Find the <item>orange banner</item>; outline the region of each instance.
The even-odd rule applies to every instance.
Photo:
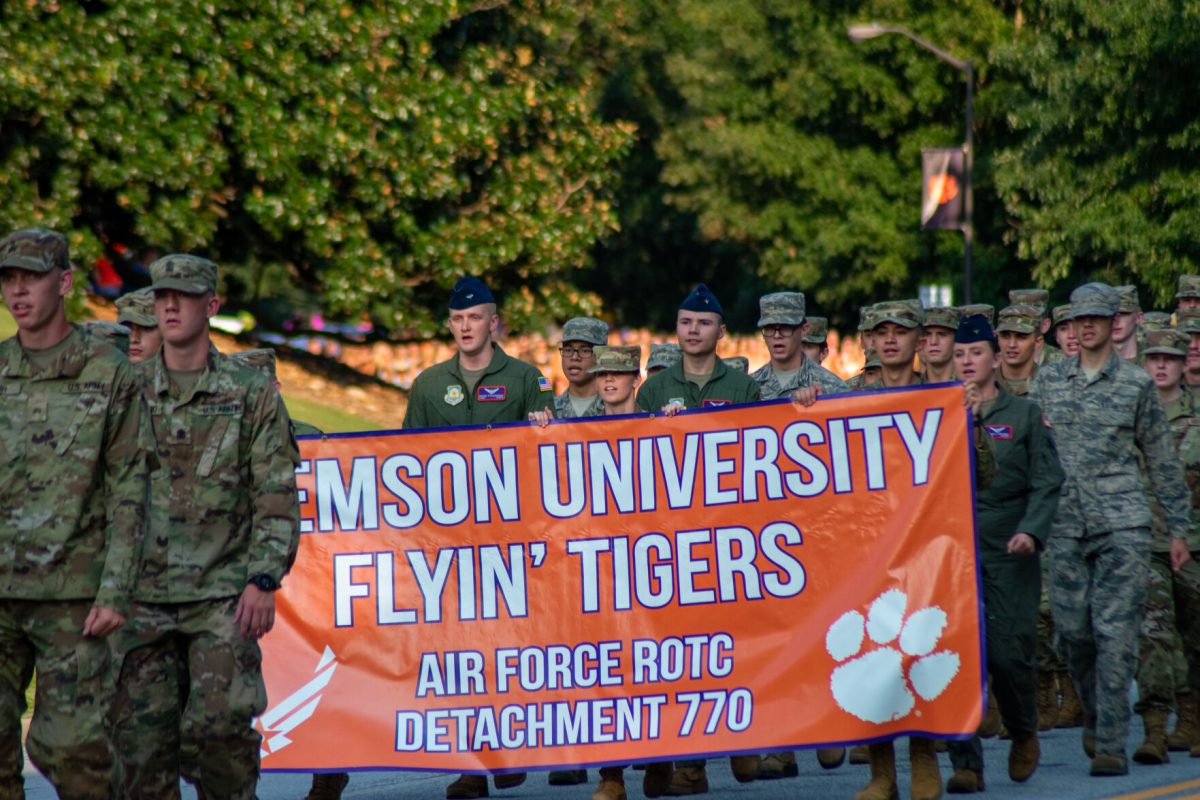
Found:
[[[271,704],[259,720],[265,770],[410,769],[473,772],[611,764],[723,753],[751,753],[877,739],[905,732],[950,736],[973,733],[981,717],[982,633],[973,519],[970,423],[957,385],[836,397],[800,411],[787,402],[689,412],[675,417],[628,417],[431,431],[337,436],[302,441],[298,478],[303,532],[298,560],[278,596],[278,627],[264,640],[264,668]]]

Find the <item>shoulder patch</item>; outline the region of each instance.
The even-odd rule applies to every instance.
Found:
[[[538,381],[539,389],[544,392],[549,392],[554,391],[549,381],[544,376],[539,374]]]

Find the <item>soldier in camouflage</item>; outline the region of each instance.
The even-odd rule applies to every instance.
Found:
[[[1176,328],[1189,337],[1184,375],[1185,387],[1194,392],[1198,390],[1194,387],[1200,386],[1200,306],[1190,308],[1182,308],[1176,312]]]
[[[572,318],[563,326],[562,341],[560,348],[563,372],[569,383],[568,388],[554,400],[555,417],[562,419],[601,416],[604,408],[603,403],[598,394],[596,380],[590,370],[595,364],[594,347],[607,345],[608,335],[608,325],[601,320],[585,317]],[[551,783],[557,785],[568,785],[586,781],[586,775],[580,780],[566,782],[566,775],[550,772]],[[574,773],[583,771],[568,771]]]
[[[1050,600],[1065,660],[1085,710],[1084,748],[1092,758],[1092,775],[1120,775],[1128,772],[1125,748],[1129,719],[1128,688],[1133,677],[1147,578],[1151,517],[1149,503],[1143,486],[1141,460],[1170,532],[1173,567],[1178,567],[1189,558],[1185,538],[1190,526],[1190,504],[1178,459],[1173,451],[1170,429],[1149,375],[1121,359],[1113,348],[1111,331],[1121,298],[1112,286],[1092,282],[1076,289],[1071,295],[1071,323],[1082,348],[1077,356],[1046,367],[1035,379],[1030,397],[1040,405],[1052,429],[1067,478],[1050,538]]]
[[[1177,280],[1177,291],[1175,295],[1177,312],[1187,309],[1200,308],[1200,275],[1182,275]]]
[[[153,307],[153,290],[149,287],[119,297],[116,301],[118,313],[117,322],[128,329],[128,355],[131,363],[138,364],[148,360],[157,354],[161,347],[162,337],[158,329]]]
[[[976,315],[981,315],[985,317],[990,325],[995,326],[996,322],[995,306],[988,304],[980,304],[976,303],[962,306],[958,308],[961,318]]]
[[[210,342],[208,321],[220,307],[216,294],[217,268],[213,262],[191,255],[169,255],[150,265],[156,317],[163,335],[162,352],[141,366],[143,394],[151,415],[151,446],[157,462],[151,470],[147,533],[129,623],[115,644],[122,662],[112,716],[125,798],[176,798],[181,774],[203,797],[251,800],[258,779],[260,736],[251,723],[267,706],[258,640],[275,625],[275,593],[294,560],[298,544],[298,510],[295,485],[296,449],[283,401],[265,376],[219,353]]]
[[[651,343],[649,356],[646,366],[647,378],[679,362],[683,358],[678,343]]]
[[[1068,358],[1077,354],[1079,349],[1078,341],[1075,337],[1073,328],[1069,323],[1071,308],[1068,303],[1054,308],[1052,312],[1052,324],[1051,331],[1063,357]]]
[[[67,322],[64,299],[73,282],[66,238],[55,232],[33,229],[15,232],[0,242],[0,288],[18,333],[0,344],[0,552],[0,781],[0,799],[23,798],[21,723],[27,687],[36,668],[36,695],[27,741],[29,756],[63,798],[102,800],[111,796],[114,758],[105,730],[105,713],[111,697],[110,649],[105,639],[125,623],[144,529],[148,466],[140,435],[145,419],[137,382],[126,359],[111,346]]]
[[[1128,361],[1140,362],[1138,332],[1142,317],[1137,288],[1131,285],[1116,287],[1120,298],[1119,311],[1113,321],[1113,347],[1120,357]]]
[[[736,356],[724,357],[721,360],[730,368],[740,372],[745,375],[749,375],[749,367],[750,363],[748,357],[735,355]]]
[[[879,381],[882,367],[877,351],[873,348],[868,348],[864,353],[864,366],[860,373],[846,381],[848,390],[856,391]]]
[[[1014,304],[1000,310],[995,330],[998,336],[1002,358],[997,380],[1007,393],[1020,397],[1027,395],[1032,381],[1038,370],[1036,355],[1042,343],[1042,336],[1039,332],[1042,315],[1035,306],[1024,304]]]
[[[947,307],[931,307],[924,310],[924,334],[919,352],[919,356],[923,378],[926,383],[941,383],[955,380],[953,358],[955,333],[961,318],[958,309]]]
[[[762,399],[767,400],[788,396],[800,388],[815,387],[820,394],[837,394],[847,390],[845,383],[833,373],[807,357],[802,347],[802,340],[808,329],[805,313],[805,296],[799,292],[779,292],[760,297],[760,317],[758,324],[770,354],[770,362],[754,372],[751,377],[758,385]]]
[[[1200,653],[1200,565],[1190,559],[1174,570],[1170,559],[1171,543],[1161,508],[1155,502],[1152,551],[1143,620],[1140,635],[1137,677],[1139,696],[1135,709],[1143,718],[1145,738],[1133,755],[1136,762],[1157,765],[1168,762],[1168,746],[1185,751],[1200,743],[1197,727],[1197,675],[1193,673]],[[1180,332],[1168,329],[1149,331],[1146,336],[1143,367],[1152,378],[1172,429],[1174,443],[1189,487],[1193,511],[1200,502],[1200,424],[1193,395],[1183,390],[1182,380],[1188,337]],[[1193,517],[1187,541],[1190,553],[1200,551],[1200,532]],[[1168,742],[1167,719],[1173,707],[1180,719],[1172,742]]]
[[[1038,332],[1039,336],[1035,354],[1035,362],[1038,368],[1063,358],[1062,352],[1046,346],[1046,337],[1049,333],[1052,325],[1049,310],[1049,291],[1042,289],[1016,289],[1009,292],[1009,302],[1013,305],[1026,305],[1033,306],[1037,311],[1039,317]]]
[[[824,317],[807,316],[808,330],[803,336],[801,347],[807,359],[818,365],[822,365],[829,354],[828,339],[828,319]]]

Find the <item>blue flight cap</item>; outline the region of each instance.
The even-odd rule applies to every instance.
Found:
[[[493,295],[481,279],[473,276],[467,276],[458,280],[454,286],[449,302],[449,309],[454,310],[459,310],[487,303],[496,303]]]
[[[955,338],[955,344],[968,344],[987,341],[988,342],[996,342],[996,335],[987,317],[981,314],[973,314],[963,318],[956,329]]]
[[[679,306],[679,310],[698,312],[713,312],[723,317],[724,315],[722,307],[717,299],[704,283],[699,283]]]

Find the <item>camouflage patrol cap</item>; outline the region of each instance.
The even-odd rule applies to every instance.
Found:
[[[998,323],[995,327],[996,333],[1008,331],[1024,334],[1037,333],[1043,314],[1035,305],[1020,303],[1008,306],[1000,311],[998,317]]]
[[[866,348],[864,355],[864,370],[868,368],[881,368],[881,362],[879,359],[878,354],[875,348]]]
[[[563,325],[562,342],[575,341],[580,341],[596,345],[607,345],[609,329],[607,323],[598,319],[586,317],[577,317],[569,320]]]
[[[958,308],[961,316],[964,317],[975,315],[981,315],[987,318],[990,325],[995,323],[995,308],[990,304],[969,304]]]
[[[123,353],[128,354],[129,348],[129,329],[121,325],[106,321],[92,320],[81,324],[85,334],[110,344],[120,349]]]
[[[859,309],[860,319],[858,329],[861,332],[874,330],[875,324],[875,304],[864,306]]]
[[[608,346],[598,346],[595,350],[596,364],[589,369],[589,373],[595,374],[605,372],[640,373],[641,349],[640,345],[626,345]]]
[[[807,332],[802,338],[803,342],[809,344],[821,344],[825,343],[828,337],[828,322],[827,318],[821,317],[807,317],[809,327]]]
[[[1119,294],[1119,309],[1118,313],[1136,313],[1141,310],[1139,300],[1137,287],[1130,285],[1116,287]]]
[[[151,328],[158,327],[153,305],[154,297],[152,288],[147,287],[121,296],[115,301],[118,312],[117,323],[138,325],[142,327]]]
[[[45,229],[33,228],[13,232],[0,241],[0,269],[15,268],[44,274],[57,267],[65,270],[70,269],[69,246],[66,237],[57,232]]]
[[[919,300],[913,299],[909,300],[886,301],[875,305],[875,328],[886,322],[891,322],[910,329],[921,327],[924,319],[923,311]]]
[[[760,309],[760,318],[757,324],[759,328],[771,325],[786,325],[797,326],[802,325],[805,319],[805,297],[803,293],[797,292],[777,292],[762,296],[759,301]]]
[[[174,290],[189,294],[215,293],[217,282],[217,264],[207,259],[189,254],[171,254],[158,259],[151,264],[149,268],[152,280],[152,290]]]
[[[749,370],[749,359],[743,356],[733,356],[721,359],[729,368],[740,371],[744,374],[748,374]]]
[[[1167,329],[1147,331],[1145,338],[1145,347],[1142,351],[1143,355],[1162,354],[1182,357],[1186,357],[1190,338],[1187,334],[1173,329]]]
[[[1200,308],[1193,308],[1189,309],[1180,309],[1176,314],[1176,326],[1178,330],[1187,334],[1200,333]]]
[[[229,355],[230,359],[268,375],[272,381],[276,380],[276,351],[271,348],[257,348],[243,351]]]
[[[1183,275],[1178,278],[1177,285],[1176,299],[1187,298],[1200,298],[1200,275]]]
[[[1146,331],[1161,330],[1172,328],[1171,316],[1169,313],[1160,311],[1150,311],[1145,313],[1140,328]]]
[[[924,310],[925,327],[941,327],[956,330],[961,320],[961,315],[958,309],[951,307],[931,307]]]
[[[1070,320],[1071,307],[1068,303],[1054,307],[1052,311],[1052,327],[1056,327],[1060,324]]]
[[[1040,314],[1044,317],[1047,311],[1049,299],[1049,294],[1048,290],[1042,289],[1015,289],[1009,291],[1008,295],[1010,303],[1014,305],[1023,304],[1033,306],[1039,310]]]
[[[1071,303],[1070,320],[1085,316],[1114,317],[1120,308],[1120,294],[1117,289],[1107,284],[1096,282],[1091,282],[1080,286],[1073,290],[1070,297]]]
[[[646,366],[647,370],[670,367],[682,361],[682,351],[677,343],[651,343],[650,352]]]

